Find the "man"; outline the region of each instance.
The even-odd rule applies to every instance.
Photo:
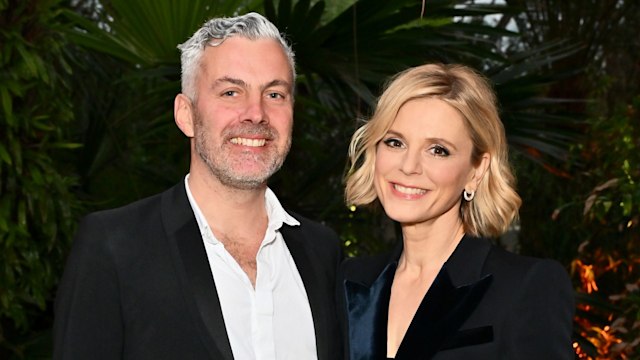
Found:
[[[182,92],[174,100],[174,115],[177,126],[190,139],[191,149],[190,173],[177,185],[163,193],[121,208],[90,214],[80,225],[56,299],[54,335],[54,359],[310,359],[333,360],[342,358],[342,347],[335,303],[335,273],[341,258],[337,236],[324,226],[285,211],[267,185],[267,179],[281,167],[291,143],[295,73],[293,53],[273,24],[255,12],[238,17],[211,19],[179,48],[182,52]]]

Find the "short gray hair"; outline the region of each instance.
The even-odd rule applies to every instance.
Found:
[[[251,40],[266,39],[273,39],[280,43],[288,59],[291,69],[293,84],[296,77],[294,52],[275,25],[258,13],[252,12],[244,15],[233,17],[212,18],[194,33],[192,37],[177,47],[181,52],[181,81],[182,93],[194,101],[196,97],[195,80],[200,61],[206,46],[218,46],[226,39],[235,36],[240,36]]]

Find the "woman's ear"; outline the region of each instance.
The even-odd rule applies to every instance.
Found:
[[[175,97],[174,102],[174,120],[178,127],[187,137],[192,138],[194,135],[194,112],[192,106],[191,100],[184,94],[180,93]]]
[[[478,187],[480,182],[485,175],[490,165],[491,157],[489,153],[483,153],[478,164],[472,168],[470,179],[465,186],[465,190],[469,192],[473,191],[474,193]]]

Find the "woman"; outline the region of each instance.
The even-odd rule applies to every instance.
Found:
[[[515,255],[493,245],[486,239],[501,236],[516,218],[521,201],[514,189],[514,178],[509,167],[505,133],[497,112],[495,95],[487,81],[479,74],[464,66],[429,64],[406,70],[394,78],[380,98],[374,116],[353,135],[349,151],[351,166],[346,183],[346,199],[349,205],[367,205],[379,202],[389,217],[401,225],[403,242],[391,255],[346,260],[343,269],[351,359],[564,359],[572,359],[571,336],[574,304],[572,286],[564,269],[557,262]]]

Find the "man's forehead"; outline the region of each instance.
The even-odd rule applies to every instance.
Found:
[[[286,66],[288,70],[292,69],[286,52],[280,43],[273,39],[265,39],[251,40],[239,37],[235,38],[229,38],[219,45],[215,46],[206,46],[203,52],[202,57],[201,66],[209,63],[213,63],[217,60],[239,64],[251,61],[256,64],[264,65],[275,64],[281,64]]]
[[[272,56],[278,54],[288,61],[287,53],[280,42],[275,39],[268,38],[252,39],[240,36],[235,36],[216,42],[210,42],[204,49],[204,55],[213,54],[216,56],[223,56],[224,54],[245,53],[258,53],[258,58],[265,62],[270,59],[264,56],[260,56],[262,52],[269,52],[273,53]]]

